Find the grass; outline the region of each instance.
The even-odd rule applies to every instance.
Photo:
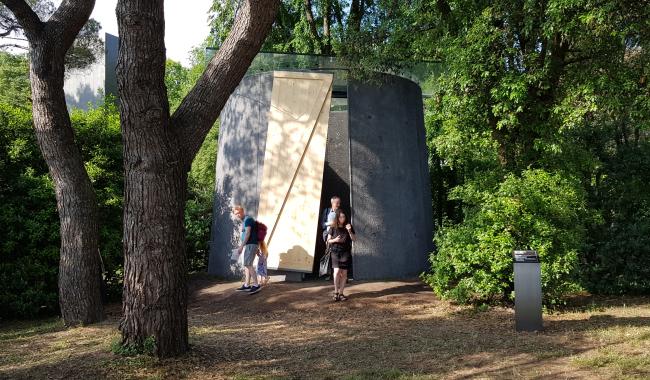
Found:
[[[66,330],[67,328],[59,318],[49,318],[49,319],[33,321],[16,321],[8,323],[6,326],[0,329],[0,341],[7,340],[13,340],[23,338],[28,338],[35,335],[39,335],[50,332]]]
[[[436,374],[405,374],[398,370],[366,370],[347,375],[342,378],[344,380],[435,380],[440,378],[440,376]]]
[[[455,304],[438,300],[429,289],[416,279],[397,279],[372,283],[356,281],[345,291],[351,298],[346,302],[328,302],[332,285],[319,282],[269,284],[254,297],[233,292],[239,284],[202,277],[190,284],[189,337],[192,350],[185,357],[161,360],[137,351],[111,354],[111,345],[119,339],[118,325],[121,309],[119,304],[109,305],[110,320],[99,324],[67,328],[56,318],[4,323],[0,327],[0,378],[19,379],[185,379],[272,380],[373,380],[377,379],[420,380],[473,378],[489,379],[556,378],[595,379],[650,379],[650,298],[603,299],[584,294],[573,297],[567,307],[544,317],[545,332],[519,333],[514,331],[514,310],[496,304],[479,312],[469,312]]]

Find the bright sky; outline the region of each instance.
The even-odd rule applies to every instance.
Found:
[[[188,53],[194,47],[202,43],[208,35],[209,31],[207,19],[207,13],[214,0],[165,0],[165,41],[167,58],[181,62],[184,67],[189,67]],[[104,33],[109,33],[118,36],[118,31],[115,11],[117,0],[97,0],[91,17],[98,21],[102,27],[100,34],[103,38]]]

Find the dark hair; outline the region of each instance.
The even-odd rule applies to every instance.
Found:
[[[343,210],[340,209],[336,211],[334,222],[334,226],[332,227],[339,229],[345,228],[345,226],[349,223],[349,219],[347,215]],[[340,223],[339,218],[342,213],[345,217],[345,220],[343,224]]]

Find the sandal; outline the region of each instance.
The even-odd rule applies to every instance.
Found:
[[[338,299],[342,301],[346,301],[348,298],[344,295],[341,293],[338,298]]]
[[[333,293],[332,300],[334,301],[338,301],[339,299],[339,294],[337,293]]]

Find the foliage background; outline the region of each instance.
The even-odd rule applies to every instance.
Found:
[[[424,102],[437,251],[430,254],[431,270],[423,276],[439,296],[465,303],[511,298],[513,277],[510,255],[511,249],[539,249],[543,262],[543,289],[547,305],[557,304],[567,292],[578,289],[607,295],[650,294],[650,170],[650,102],[648,80],[650,69],[650,9],[646,1],[618,0],[451,1],[343,0],[282,0],[279,13],[263,50],[336,55],[348,68],[351,76],[369,79],[375,71],[399,72],[420,59],[443,62],[445,70],[431,78],[441,90]],[[58,218],[52,185],[31,129],[28,63],[25,56],[0,54],[0,234],[7,237],[0,243],[0,317],[34,315],[57,308]],[[110,294],[117,296],[121,293],[122,244],[122,186],[121,141],[117,111],[109,99],[90,110],[70,113],[77,141],[100,201],[101,219],[100,245]],[[190,270],[205,270],[209,247],[218,128],[215,124],[188,173],[188,196],[186,209],[187,253]],[[203,47],[218,47],[227,37],[241,2],[237,0],[218,0],[207,15],[213,31],[204,44],[191,52],[192,64],[188,69],[169,59],[165,81],[172,113],[204,70]],[[100,26],[89,22],[80,41],[80,67],[97,52],[95,37]],[[4,12],[3,25],[12,23]],[[47,11],[49,2],[38,1]]]
[[[27,57],[0,52],[0,158],[0,236],[5,237],[0,243],[0,318],[33,316],[58,312],[58,287],[57,278],[60,246],[59,223],[53,184],[35,138],[29,96],[28,62]],[[108,296],[116,299],[121,296],[123,261],[123,174],[122,143],[118,110],[111,97],[93,106],[87,111],[73,109],[70,114],[76,141],[98,198],[100,219],[99,246],[105,270]],[[186,214],[188,258],[190,271],[200,271],[207,268],[212,212],[212,198],[219,125],[214,125],[190,170]],[[169,90],[170,105],[173,111],[203,71],[203,55],[198,55],[192,68],[183,68],[178,62],[168,61],[166,83]]]
[[[53,184],[33,133],[31,110],[31,105],[13,106],[5,102],[0,102],[0,236],[4,237],[0,244],[0,317],[17,316],[30,316],[58,311],[58,282],[57,278],[60,246],[59,221]],[[100,221],[99,244],[106,270],[106,277],[113,293],[121,291],[120,283],[122,263],[122,213],[123,183],[121,137],[117,108],[109,101],[87,111],[75,110],[70,114],[78,145],[99,201]]]

